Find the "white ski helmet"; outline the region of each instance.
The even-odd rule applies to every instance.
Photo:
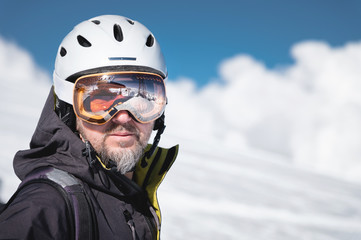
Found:
[[[59,47],[55,63],[55,69],[53,75],[54,87],[55,93],[59,99],[69,104],[73,105],[73,95],[74,81],[68,78],[73,75],[87,70],[111,67],[136,67],[145,68],[157,73],[166,79],[167,71],[165,61],[159,45],[157,41],[153,35],[145,26],[140,23],[121,16],[111,15],[104,15],[90,19],[79,24],[65,37]]]

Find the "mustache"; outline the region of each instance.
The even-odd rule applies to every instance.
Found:
[[[105,129],[105,133],[106,135],[114,133],[120,131],[124,131],[124,130],[133,134],[139,139],[139,131],[135,126],[130,123],[126,123],[121,125],[110,122],[109,126]]]

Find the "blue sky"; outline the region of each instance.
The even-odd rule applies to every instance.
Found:
[[[149,28],[155,35],[160,43],[167,61],[170,80],[183,76],[196,80],[198,86],[202,86],[211,81],[217,81],[219,62],[238,54],[247,54],[264,63],[267,67],[272,68],[282,65],[291,64],[290,48],[296,43],[306,40],[322,40],[333,46],[340,46],[351,41],[357,41],[361,39],[361,1],[349,0],[345,1],[327,0],[309,1],[273,0],[263,0],[243,1],[239,0],[207,1],[118,1],[114,0],[90,1],[62,1],[40,0],[30,1],[0,0],[0,36],[8,40],[13,41],[31,53],[37,63],[51,74],[58,46],[65,35],[77,24],[82,21],[95,16],[105,14],[116,14],[125,16],[141,22]]]

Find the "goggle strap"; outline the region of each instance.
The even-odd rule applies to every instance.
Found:
[[[66,102],[71,105],[73,105],[73,95],[74,83],[62,79],[54,72],[53,76],[54,88],[56,94],[58,98],[65,102]]]
[[[146,157],[149,159],[153,154],[159,143],[161,136],[162,135],[164,131],[166,126],[164,125],[164,121],[162,125],[162,126],[159,127],[156,135],[154,138],[153,143],[151,147],[147,153],[146,152]]]

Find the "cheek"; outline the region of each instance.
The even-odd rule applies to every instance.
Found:
[[[81,136],[82,141],[87,140],[91,143],[94,148],[97,148],[101,141],[103,137],[103,135],[101,131],[100,126],[95,126],[85,122],[78,120],[77,123],[77,129]]]
[[[150,122],[152,123],[141,124],[137,124],[139,125],[137,126],[141,134],[141,139],[142,137],[144,141],[148,141],[149,138],[151,134],[154,127],[154,122]]]

